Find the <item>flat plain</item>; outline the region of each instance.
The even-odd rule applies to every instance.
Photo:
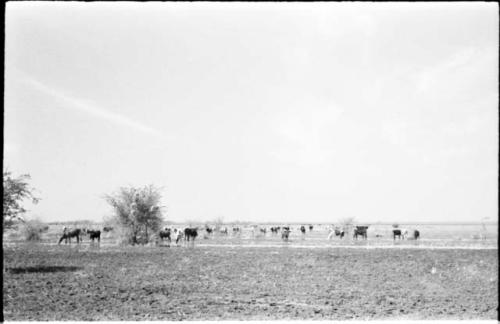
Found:
[[[325,320],[374,319],[496,319],[498,312],[498,261],[496,240],[464,244],[464,239],[457,241],[457,248],[442,243],[436,238],[414,242],[394,242],[387,238],[378,242],[374,239],[357,242],[350,239],[329,241],[325,239],[327,233],[318,229],[303,237],[295,231],[288,244],[269,234],[251,238],[248,231],[239,236],[226,236],[201,237],[194,247],[157,245],[132,247],[116,245],[112,233],[105,234],[100,244],[55,244],[57,230],[51,228],[44,241],[36,243],[24,243],[14,240],[4,242],[3,296],[5,320],[266,320],[321,319]]]

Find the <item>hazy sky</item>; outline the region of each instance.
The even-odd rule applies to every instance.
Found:
[[[141,3],[16,2],[6,4],[4,165],[16,174],[29,172],[42,200],[29,214],[48,221],[89,219],[98,221],[111,213],[102,196],[124,186],[154,184],[163,188],[166,220],[209,220],[220,216],[227,220],[298,222],[333,222],[346,216],[365,221],[478,221],[485,217],[496,220],[498,206],[498,5],[494,3]]]

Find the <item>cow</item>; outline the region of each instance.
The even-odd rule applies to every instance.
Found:
[[[208,226],[207,227],[206,225],[205,230],[208,235],[211,235],[213,233],[213,229]]]
[[[409,240],[418,240],[420,236],[420,232],[418,230],[414,230],[410,231],[411,235],[411,237],[409,234],[407,229],[406,232],[404,236],[405,237]]]
[[[71,243],[71,238],[76,237],[78,245],[80,242],[80,237],[82,234],[82,233],[81,229],[76,228],[78,229],[71,230],[65,227],[64,230],[63,234],[60,239],[58,243],[59,245],[64,239],[67,244],[69,239],[69,243]]]
[[[309,231],[313,231],[313,225],[309,225]]]
[[[176,242],[176,246],[179,246],[179,242],[182,242],[183,237],[184,239],[184,234],[183,230],[176,228],[174,228],[171,232],[171,239]]]
[[[392,230],[393,234],[393,238],[394,242],[397,236],[400,239],[404,239],[404,234],[403,234],[401,229],[394,229]]]
[[[229,234],[228,233],[228,231],[227,227],[224,227],[220,228],[220,234],[225,235]]]
[[[266,228],[260,228],[260,232],[264,234],[265,235],[267,231]]]
[[[335,236],[339,236],[341,240],[344,237],[345,233],[345,231],[338,228],[330,228],[330,232],[328,236],[328,240],[331,240],[335,234]]]
[[[189,242],[191,241],[194,245],[194,242],[198,234],[197,228],[192,227],[188,227],[184,229],[184,235],[185,241]]]
[[[290,227],[286,226],[288,227],[283,227],[282,234],[282,240],[286,242],[288,242],[290,233],[291,231],[290,232]]]
[[[303,235],[305,235],[306,231],[306,230],[305,226],[302,225],[299,230],[300,230]]]
[[[107,226],[106,225],[103,229],[103,232],[109,232],[113,231],[113,227]]]
[[[232,230],[234,235],[241,233],[240,232],[240,228],[238,227],[233,227]]]
[[[358,237],[359,236],[360,236],[366,240],[367,238],[367,230],[368,226],[356,226],[354,229],[353,235],[353,239],[355,238],[357,241]]]
[[[272,234],[276,235],[280,231],[280,227],[271,227],[270,229]]]
[[[158,236],[161,240],[162,241],[167,240],[170,244],[171,240],[171,229],[169,228],[165,228],[159,232]]]
[[[96,238],[97,240],[97,242],[100,243],[100,239],[101,231],[99,230],[87,230],[86,233],[89,234],[89,238],[93,243]]]

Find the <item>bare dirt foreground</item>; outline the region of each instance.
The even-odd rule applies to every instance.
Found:
[[[367,319],[496,319],[498,311],[498,250],[360,249],[296,249],[265,247],[223,248],[212,246],[190,248],[144,247],[121,248],[29,245],[4,246],[4,319],[8,321],[19,320],[241,320],[325,319],[332,320]]]

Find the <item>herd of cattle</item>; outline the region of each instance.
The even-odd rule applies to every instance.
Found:
[[[221,236],[227,236],[230,232],[227,226],[207,226],[203,227],[188,227],[182,228],[170,227],[166,227],[160,230],[157,234],[157,242],[166,242],[170,245],[173,241],[177,245],[184,243],[188,243],[194,244],[195,239],[201,234],[206,238],[218,233]],[[76,238],[77,243],[80,243],[84,236],[88,235],[90,240],[100,242],[101,234],[100,230],[81,228],[71,229],[64,226],[63,231],[58,243],[59,244],[63,241],[71,243],[71,238]],[[418,240],[421,233],[417,230],[411,230],[395,228],[392,231],[393,240],[399,239]],[[269,228],[271,235],[277,236],[281,234],[281,239],[287,243],[292,232],[292,227],[288,226],[274,226]],[[330,240],[335,237],[344,238],[348,230],[338,226],[329,226],[327,239]],[[365,240],[368,238],[367,232],[368,226],[355,226],[352,230],[352,237],[357,240],[360,237]],[[265,236],[268,231],[268,228],[255,225],[251,227],[251,237]],[[307,230],[313,231],[313,225],[306,226],[302,225],[296,229],[300,231],[302,239],[304,240]],[[243,228],[234,226],[231,231],[234,237],[241,234]],[[103,232],[109,232],[114,229],[111,227],[103,227]],[[380,238],[382,234],[376,234],[375,237]]]

